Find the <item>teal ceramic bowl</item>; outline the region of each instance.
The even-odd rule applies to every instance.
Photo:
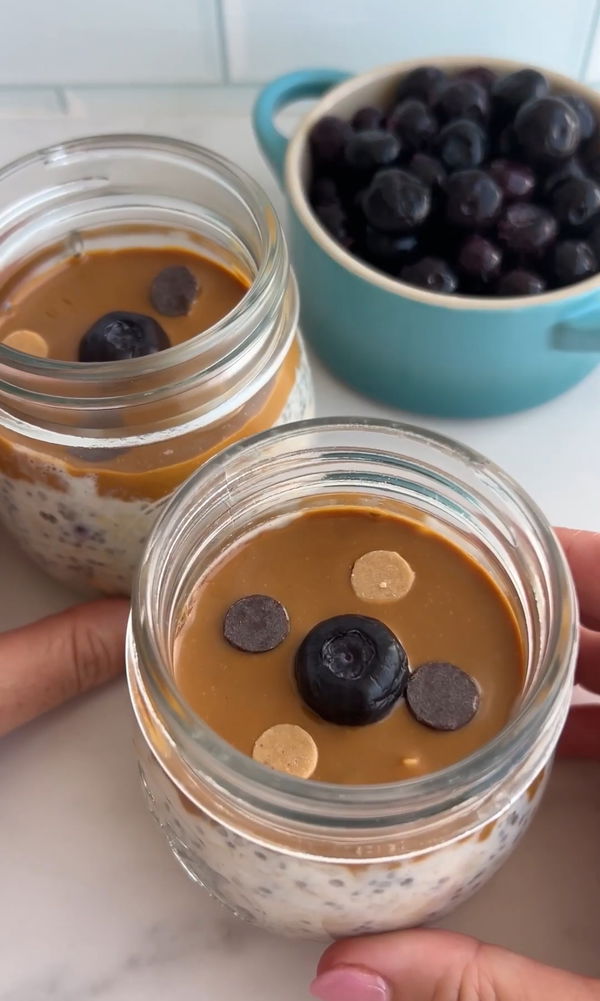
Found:
[[[445,416],[480,417],[510,413],[544,403],[581,381],[600,361],[600,275],[564,289],[532,297],[502,298],[437,295],[390,278],[348,253],[329,236],[313,214],[305,194],[310,168],[306,135],[321,116],[334,113],[348,119],[360,106],[390,102],[399,78],[423,60],[390,65],[352,78],[336,70],[305,70],[282,76],[263,88],[254,108],[254,125],[258,141],[284,187],[290,208],[288,234],[301,293],[301,318],[304,333],[324,363],[345,382],[377,400],[418,413]],[[287,104],[311,97],[321,97],[289,142],[277,128],[274,116]],[[594,106],[600,120],[600,95],[574,81],[545,70],[556,91],[580,93]],[[509,72],[522,64],[490,59],[431,59],[450,71],[483,62],[499,72]]]

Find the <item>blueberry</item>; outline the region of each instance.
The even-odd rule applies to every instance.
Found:
[[[295,659],[295,677],[300,695],[308,707],[324,720],[338,725],[357,726],[376,722],[385,716],[404,693],[409,675],[407,654],[396,637],[380,620],[360,615],[339,615],[319,623],[306,636],[298,649]]]
[[[430,105],[434,103],[447,81],[447,76],[442,70],[434,66],[423,66],[410,71],[399,83],[397,93],[397,101],[407,97],[413,97],[421,100]]]
[[[586,279],[598,271],[598,262],[590,244],[584,240],[570,239],[557,242],[552,257],[552,271],[557,284],[561,286],[569,285]]]
[[[557,223],[554,217],[545,209],[534,204],[517,202],[508,206],[504,212],[498,224],[498,235],[500,240],[508,250],[519,255],[538,257],[546,250],[555,239],[558,231]]]
[[[509,124],[498,131],[493,129],[491,141],[493,155],[497,157],[510,159],[519,155],[519,148],[513,125]]]
[[[434,109],[443,121],[449,121],[457,118],[474,120],[479,123],[485,122],[489,114],[490,104],[488,91],[478,83],[468,79],[456,79],[449,82],[440,94]]]
[[[416,176],[427,186],[433,188],[442,186],[447,174],[442,162],[436,157],[420,152],[416,152],[411,158],[407,166],[408,171]]]
[[[466,119],[457,119],[450,122],[441,129],[436,140],[436,150],[445,167],[449,170],[461,170],[480,165],[483,161],[486,155],[487,140],[484,132],[478,124]]]
[[[562,162],[559,167],[553,170],[545,177],[542,189],[543,193],[546,197],[551,198],[557,189],[559,185],[572,178],[585,176],[585,172],[580,162],[575,156]]]
[[[533,295],[542,293],[546,288],[546,283],[540,275],[525,269],[512,269],[501,276],[496,286],[495,292],[499,296],[512,296]]]
[[[520,109],[515,119],[515,132],[521,148],[532,163],[552,164],[571,157],[576,151],[581,138],[581,130],[578,115],[572,107],[559,97],[548,96],[527,102]]]
[[[314,163],[324,166],[332,166],[341,160],[346,143],[352,134],[352,128],[348,123],[335,116],[325,116],[314,124],[309,135],[309,141]]]
[[[382,263],[390,266],[405,261],[413,259],[418,249],[418,239],[416,235],[411,233],[400,234],[386,233],[367,226],[364,235],[364,251],[367,259],[376,263]]]
[[[351,241],[348,229],[348,216],[339,201],[327,204],[317,205],[315,209],[315,213],[317,217],[326,230],[341,244],[346,247],[350,245]]]
[[[310,202],[314,206],[339,203],[339,193],[335,181],[331,178],[325,176],[315,178],[311,184],[309,196]]]
[[[376,130],[365,130],[352,135],[346,144],[344,151],[344,163],[354,171],[372,173],[378,169],[392,164],[397,158],[401,151],[401,142],[397,137],[386,131],[380,129]]]
[[[381,110],[375,107],[367,106],[357,110],[353,116],[351,122],[352,126],[356,131],[360,131],[378,129],[383,126],[384,116]]]
[[[588,140],[597,132],[597,118],[595,113],[590,104],[583,98],[577,95],[564,95],[563,100],[567,102],[575,111],[578,117],[580,126],[581,138],[584,142]]]
[[[536,178],[532,169],[526,165],[505,159],[493,160],[488,169],[491,177],[495,180],[502,192],[506,202],[525,199],[529,197],[535,188]]]
[[[422,224],[429,214],[431,203],[430,190],[412,175],[403,170],[391,168],[377,172],[360,200],[366,221],[375,228],[388,232],[405,232]]]
[[[590,232],[586,238],[592,249],[599,263],[600,263],[600,221],[595,223]]]
[[[446,211],[447,222],[455,226],[474,230],[485,228],[493,223],[500,211],[502,204],[502,193],[497,183],[483,170],[464,170],[451,175],[446,182],[446,192],[447,196]]]
[[[165,332],[158,322],[151,317],[141,314],[124,311],[114,311],[101,317],[90,327],[81,340],[79,350],[79,361],[84,362],[116,361],[149,355],[170,347],[170,342]]]
[[[547,78],[541,73],[532,69],[523,69],[508,74],[498,79],[491,90],[497,114],[505,120],[512,118],[521,106],[532,99],[541,98],[549,93],[549,84]]]
[[[459,271],[467,289],[473,292],[484,292],[489,285],[496,279],[500,271],[502,260],[502,251],[492,242],[478,234],[473,234],[466,239],[459,252],[457,262]]]
[[[588,231],[600,212],[600,186],[594,181],[588,178],[578,178],[574,177],[565,181],[556,188],[552,200],[553,211],[564,233],[580,234]]]
[[[458,284],[457,276],[444,259],[428,256],[412,264],[404,266],[399,273],[402,281],[428,290],[433,292],[451,294],[456,291]]]
[[[417,151],[427,146],[438,130],[438,122],[426,104],[415,98],[407,98],[395,107],[388,119],[387,124],[388,129],[401,140],[402,146],[408,151]]]
[[[587,162],[586,160],[584,173],[589,175],[595,180],[600,181],[600,155],[592,156]]]
[[[460,71],[456,76],[460,79],[464,79],[473,81],[489,92],[493,87],[497,79],[497,75],[490,68],[483,66],[473,66]]]

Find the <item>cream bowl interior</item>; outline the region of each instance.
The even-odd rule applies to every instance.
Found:
[[[436,65],[450,73],[472,66],[485,65],[500,75],[526,67],[540,70],[549,80],[553,94],[572,93],[585,98],[593,108],[600,123],[600,93],[568,77],[537,66],[506,60],[474,56],[464,57],[421,58],[383,66],[351,78],[329,91],[318,101],[299,126],[288,146],[285,168],[286,187],[295,212],[305,228],[324,251],[345,269],[366,281],[399,296],[421,302],[452,309],[505,310],[513,306],[521,309],[546,302],[568,300],[579,293],[600,289],[600,274],[561,289],[531,296],[493,298],[488,296],[450,295],[430,292],[390,277],[354,256],[334,240],[319,222],[313,212],[306,195],[311,169],[307,137],[314,124],[325,115],[335,115],[349,120],[355,111],[366,105],[380,105],[384,107],[391,103],[401,78],[414,68],[424,65]],[[600,133],[596,140],[600,152]]]

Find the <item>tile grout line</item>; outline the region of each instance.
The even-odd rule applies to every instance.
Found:
[[[596,0],[595,7],[591,20],[586,43],[583,50],[579,73],[579,79],[586,83],[587,74],[597,33],[600,27],[600,0]]]
[[[55,88],[54,92],[59,106],[59,109],[63,115],[70,117],[71,113],[70,101],[68,95],[66,88],[62,86]]]
[[[222,83],[228,86],[231,85],[231,78],[229,60],[229,49],[227,39],[227,32],[223,7],[223,0],[213,0],[215,7],[216,26],[219,51],[219,60],[221,68]],[[596,1],[600,4],[600,0]],[[201,1],[197,0],[198,4]]]

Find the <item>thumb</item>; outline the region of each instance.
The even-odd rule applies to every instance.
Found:
[[[0,635],[0,736],[54,707],[107,681],[122,671],[124,664],[124,640],[129,604],[121,599],[103,599],[74,607],[26,626]]]
[[[337,942],[326,951],[319,964],[318,975],[311,986],[311,993],[322,1001],[516,1001],[600,1001],[600,983],[539,964],[497,947],[485,945],[471,938],[448,932],[428,930],[415,930]]]

